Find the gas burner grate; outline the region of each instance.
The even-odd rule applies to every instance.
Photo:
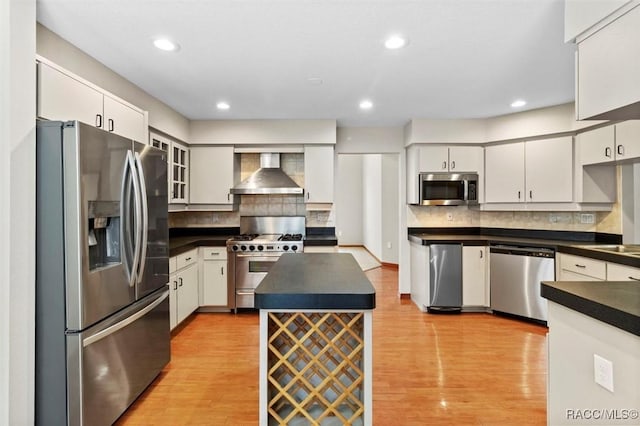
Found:
[[[302,241],[302,234],[284,234],[278,239],[281,241]]]
[[[250,241],[254,239],[259,235],[257,234],[242,234],[232,237],[233,242],[234,241]]]

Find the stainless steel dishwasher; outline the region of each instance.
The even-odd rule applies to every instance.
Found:
[[[555,251],[551,249],[497,245],[490,248],[490,269],[491,307],[494,312],[501,312],[520,316],[540,321],[547,322],[547,307],[546,300],[540,296],[541,281],[553,281],[555,276]]]

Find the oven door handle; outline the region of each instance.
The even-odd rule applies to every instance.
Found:
[[[276,260],[280,257],[280,254],[274,255],[252,255],[236,254],[236,258],[245,258],[254,260],[258,261],[265,260],[277,259]]]
[[[249,292],[245,291],[236,291],[236,295],[241,296],[248,296],[256,294],[252,291]]]

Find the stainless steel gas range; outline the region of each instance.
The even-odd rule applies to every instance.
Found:
[[[240,235],[227,240],[229,288],[235,288],[235,312],[239,308],[254,308],[254,295],[255,289],[265,276],[273,265],[283,253],[302,253],[305,230],[305,216],[283,217],[247,216],[240,219]]]

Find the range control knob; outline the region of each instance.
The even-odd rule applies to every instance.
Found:
[[[241,248],[242,251],[246,251],[247,249],[248,248],[244,245],[242,245]]]
[[[258,245],[257,248],[259,251],[263,251],[264,250],[264,246],[262,245]]]
[[[295,246],[293,246],[290,248],[294,251],[297,251],[298,247],[294,245]]]
[[[290,246],[287,245],[283,246],[283,250],[286,251],[290,250],[289,249],[289,247]]]
[[[234,251],[236,251],[240,248],[236,245],[233,245],[232,250]]]
[[[249,250],[253,251],[255,250],[255,246],[254,245],[250,245],[249,248]]]

